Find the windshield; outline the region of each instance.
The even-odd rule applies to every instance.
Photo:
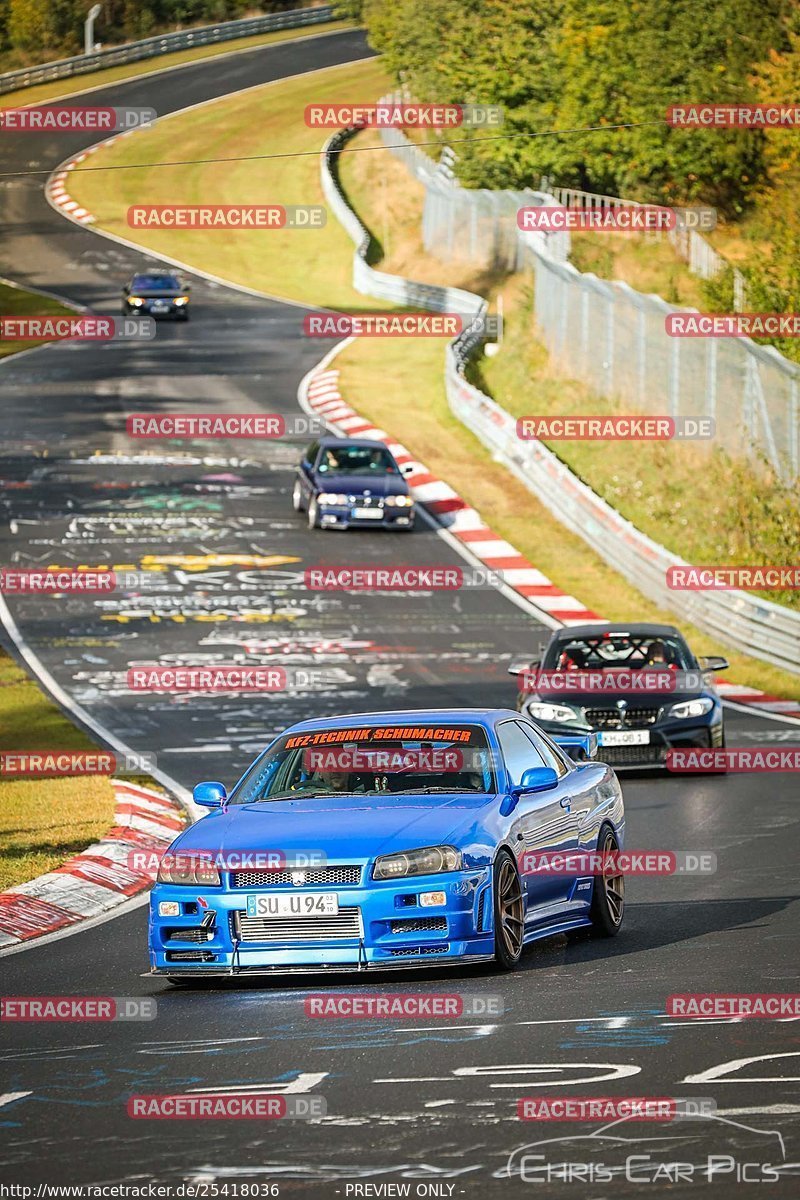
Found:
[[[162,290],[180,290],[180,283],[177,277],[165,275],[138,275],[133,278],[132,286],[133,290],[149,290],[153,291]]]
[[[496,791],[491,752],[481,726],[432,726],[323,729],[283,735],[266,756],[256,761],[231,795],[230,804],[244,804],[256,801],[322,797],[336,795],[427,794],[462,792],[491,793]]]
[[[336,447],[323,447],[317,467],[318,471],[341,475],[364,475],[381,476],[399,473],[397,467],[388,451],[380,447]]]
[[[551,647],[542,665],[545,670],[568,671],[661,668],[676,670],[688,670],[695,666],[685,642],[677,637],[626,632],[601,634],[559,641]]]

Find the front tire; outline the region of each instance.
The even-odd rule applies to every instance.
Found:
[[[510,971],[516,969],[522,954],[524,930],[524,902],[521,883],[516,864],[508,851],[502,850],[495,861],[493,891],[495,958],[501,970]]]
[[[595,877],[590,912],[592,936],[606,938],[616,936],[621,927],[624,916],[625,896],[625,884],[624,875],[620,872],[605,872]],[[598,853],[605,854],[617,853],[620,849],[617,837],[610,825],[602,825],[598,839]]]
[[[313,530],[313,529],[317,528],[319,521],[319,510],[317,500],[313,497],[309,502],[307,513],[307,518],[308,528]]]
[[[299,480],[296,480],[293,487],[292,496],[292,504],[293,510],[297,513],[302,512],[302,490]]]

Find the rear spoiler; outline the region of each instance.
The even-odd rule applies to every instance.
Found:
[[[569,736],[553,735],[553,741],[567,753],[568,757],[577,762],[588,761],[597,758],[598,740],[596,733],[592,732],[584,735]]]

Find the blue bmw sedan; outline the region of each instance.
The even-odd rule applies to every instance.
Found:
[[[612,866],[625,836],[622,788],[611,768],[590,758],[597,742],[571,737],[561,747],[525,717],[511,710],[459,709],[372,713],[303,721],[289,728],[261,753],[229,794],[221,782],[198,783],[193,796],[210,814],[181,833],[162,860],[150,903],[149,947],[152,971],[177,983],[208,976],[290,972],[357,971],[484,960],[512,970],[528,943],[555,933],[585,929],[604,937],[618,933],[624,913],[624,877]],[[586,864],[609,855],[611,869]]]
[[[415,506],[402,470],[387,447],[380,441],[364,439],[349,439],[330,436],[310,444],[297,470],[292,497],[295,512],[306,510],[309,528],[347,528],[351,526],[372,527],[410,531],[414,526]]]

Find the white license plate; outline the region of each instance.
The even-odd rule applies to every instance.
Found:
[[[352,518],[381,519],[383,515],[383,510],[379,508],[356,508],[352,510]]]
[[[615,746],[646,745],[650,743],[650,732],[646,730],[641,731],[631,730],[624,731],[603,731],[599,733],[599,745],[604,746]]]
[[[151,311],[168,311],[169,306],[166,302],[160,301],[156,301],[151,304]]]
[[[283,895],[247,895],[246,900],[247,917],[272,918],[270,917],[324,917],[337,915],[339,910],[337,894],[310,893],[296,894],[291,893]]]

